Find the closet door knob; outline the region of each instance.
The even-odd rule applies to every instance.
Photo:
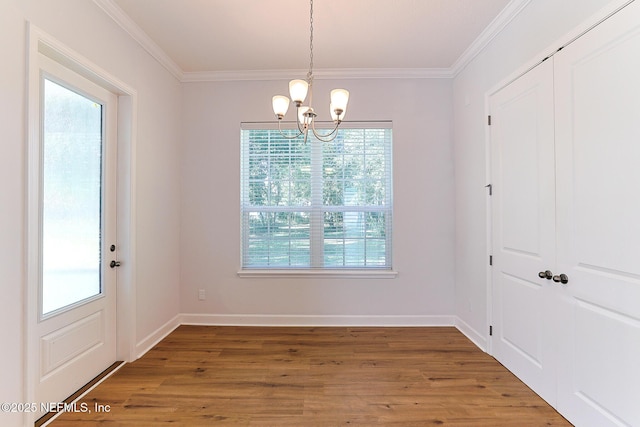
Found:
[[[538,275],[539,277],[544,279],[551,280],[553,276],[552,272],[549,270],[545,270],[547,271],[542,271],[538,273]]]
[[[561,274],[559,275],[553,276],[553,281],[557,283],[567,284],[569,280],[568,276],[565,274]]]

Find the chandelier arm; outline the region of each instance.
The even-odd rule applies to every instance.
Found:
[[[337,136],[337,131],[339,126],[341,122],[336,122],[336,124],[334,128],[327,134],[322,134],[318,132],[315,128],[315,121],[312,125],[312,131],[315,137],[319,140],[323,142],[330,142],[334,140]]]
[[[299,137],[304,133],[299,129],[299,133],[295,135],[291,136],[292,135],[286,135],[281,128],[281,120],[278,120],[278,129],[281,136],[286,139],[291,140],[295,139]]]

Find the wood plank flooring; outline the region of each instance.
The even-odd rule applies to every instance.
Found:
[[[93,426],[97,425],[118,426],[296,426],[383,425],[412,426],[445,425],[468,426],[570,426],[567,421],[494,359],[480,350],[454,328],[382,328],[328,327],[314,328],[181,326],[140,359],[125,366],[78,402],[86,404],[92,413],[64,413],[50,425],[56,427]],[[109,412],[94,412],[95,404],[109,406]]]

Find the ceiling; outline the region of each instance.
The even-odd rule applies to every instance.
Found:
[[[309,2],[304,0],[94,0],[123,26],[175,72],[184,74],[203,73],[258,72],[280,70],[306,70],[309,66]],[[314,70],[355,69],[450,70],[471,47],[502,19],[509,8],[514,9],[514,3],[523,4],[523,0],[314,0]]]

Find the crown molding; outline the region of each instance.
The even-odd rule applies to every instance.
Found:
[[[501,33],[506,26],[529,4],[531,0],[511,0],[507,5],[494,19],[462,54],[455,62],[450,69],[453,78],[464,70],[469,63],[486,48],[486,47],[497,35]]]
[[[456,77],[532,0],[511,0],[507,5],[463,53],[450,68],[424,68],[348,69],[321,69],[314,71],[314,78],[323,79],[443,79]],[[248,70],[193,72],[185,72],[112,0],[92,0],[97,5],[179,81],[184,82],[248,81],[273,80],[287,80],[296,75],[305,76],[308,70]]]
[[[319,80],[344,79],[374,79],[378,78],[391,79],[430,79],[453,78],[450,69],[409,68],[403,69],[397,69],[320,69],[314,70],[314,79]],[[249,70],[227,71],[195,72],[183,72],[182,82],[204,82],[237,81],[282,80],[289,80],[294,76],[302,77],[307,75],[308,70],[293,69],[289,70]]]
[[[181,81],[184,73],[180,67],[167,55],[165,51],[152,40],[113,0],[93,0],[95,4],[99,7],[117,24],[126,32],[144,49],[166,69],[177,79]]]

